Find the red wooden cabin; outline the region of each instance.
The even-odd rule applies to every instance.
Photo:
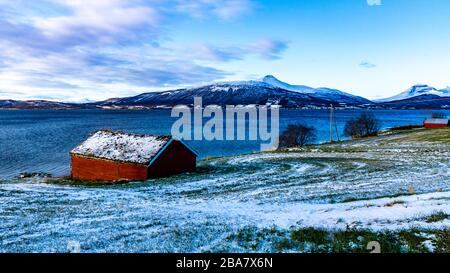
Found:
[[[122,180],[131,181],[137,181],[173,175],[188,172],[192,172],[196,170],[196,161],[198,154],[181,141],[176,140],[169,136],[159,136],[128,134],[120,132],[104,131],[98,131],[80,145],[71,151],[72,169],[72,178],[77,180],[98,181],[118,181]]]
[[[442,128],[447,127],[449,123],[449,119],[441,118],[428,118],[430,119],[426,119],[424,123],[424,127],[430,129],[438,128]]]

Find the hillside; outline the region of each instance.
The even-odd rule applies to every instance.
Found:
[[[57,102],[42,100],[29,100],[25,101],[21,100],[0,100],[0,109],[9,109],[32,110],[58,110],[81,109],[93,109],[97,107],[93,104],[85,104],[69,103]]]
[[[385,109],[450,109],[450,97],[443,97],[430,94],[424,95],[416,96],[406,99],[395,101],[381,102],[376,104],[377,107]]]

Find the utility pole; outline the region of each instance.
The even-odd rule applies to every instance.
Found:
[[[333,104],[329,105],[331,106],[330,109],[330,143],[333,143],[333,134],[332,136],[333,131],[332,133],[333,127]]]

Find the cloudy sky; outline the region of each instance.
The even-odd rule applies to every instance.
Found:
[[[147,92],[198,85],[218,81],[256,79],[270,73],[284,81],[316,87],[327,86],[370,98],[388,97],[418,83],[426,83],[442,89],[450,84],[450,21],[448,17],[450,10],[450,1],[442,0],[184,0],[0,0],[0,99],[42,99],[70,101],[98,100]]]

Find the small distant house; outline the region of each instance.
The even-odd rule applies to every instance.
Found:
[[[196,170],[196,161],[198,154],[181,141],[176,140],[169,136],[140,135],[109,131],[102,130],[95,133],[80,145],[71,151],[72,171],[72,178],[77,180],[100,181],[118,181],[123,180],[136,181],[168,176],[188,172],[192,172]]]
[[[449,124],[449,119],[443,118],[427,118],[424,123],[424,127],[430,129],[439,128],[443,128],[448,126]]]

